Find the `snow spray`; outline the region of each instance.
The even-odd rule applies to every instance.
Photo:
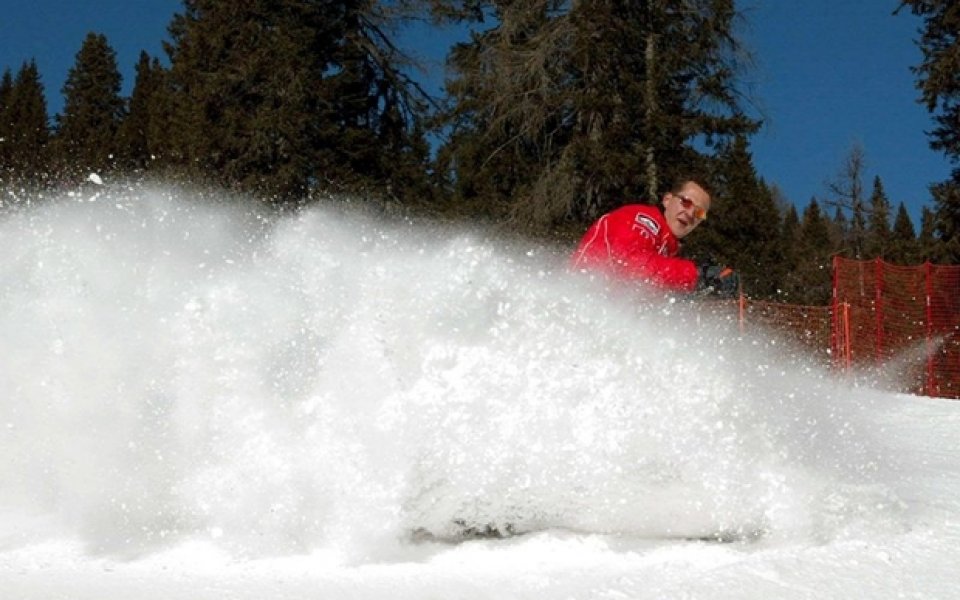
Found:
[[[42,539],[44,527],[69,528],[94,553],[136,554],[199,539],[240,557],[328,551],[356,560],[431,540],[455,541],[474,535],[513,535],[552,529],[604,534],[677,538],[786,539],[797,536],[834,537],[863,520],[894,522],[900,505],[889,487],[891,458],[870,430],[871,391],[847,386],[771,337],[742,334],[730,313],[691,302],[612,293],[601,282],[567,271],[562,255],[537,245],[508,244],[482,232],[391,221],[329,204],[282,217],[225,193],[218,198],[174,188],[110,185],[34,201],[0,216],[4,255],[0,263],[0,511],[24,524],[1,540],[6,546]]]

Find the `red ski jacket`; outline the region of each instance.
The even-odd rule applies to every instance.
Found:
[[[670,229],[661,211],[656,206],[632,204],[623,206],[604,215],[588,229],[571,258],[571,267],[577,270],[596,269],[621,279],[645,281],[665,289],[680,292],[693,292],[698,278],[698,269],[694,262],[675,257],[680,248],[680,243]]]

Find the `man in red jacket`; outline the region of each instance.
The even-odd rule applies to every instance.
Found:
[[[736,273],[727,268],[711,265],[699,266],[693,261],[676,257],[680,248],[680,240],[688,235],[705,219],[710,208],[711,198],[704,186],[691,178],[677,182],[662,198],[663,212],[654,206],[639,204],[625,205],[604,215],[588,229],[571,258],[571,266],[576,270],[597,269],[620,279],[646,282],[668,291],[681,292],[707,291],[726,296],[736,295],[739,282]]]

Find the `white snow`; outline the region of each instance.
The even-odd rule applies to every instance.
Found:
[[[104,185],[94,204],[72,194],[0,216],[0,356],[0,597],[17,599],[430,598],[960,598],[954,584],[960,555],[960,404],[885,392],[877,382],[836,377],[762,331],[741,332],[724,310],[619,291],[564,271],[562,252],[511,245],[476,232],[421,227],[327,207],[280,219],[234,198],[193,197],[185,191]],[[463,535],[498,530],[504,538]]]

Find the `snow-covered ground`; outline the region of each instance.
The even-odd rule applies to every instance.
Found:
[[[613,290],[564,271],[560,253],[506,244],[478,233],[428,228],[327,208],[278,219],[232,198],[200,199],[182,191],[107,184],[0,215],[0,456],[0,597],[15,599],[434,598],[960,598],[956,584],[960,552],[960,403],[883,392],[865,380],[837,379],[762,331],[741,331],[724,309]]]

